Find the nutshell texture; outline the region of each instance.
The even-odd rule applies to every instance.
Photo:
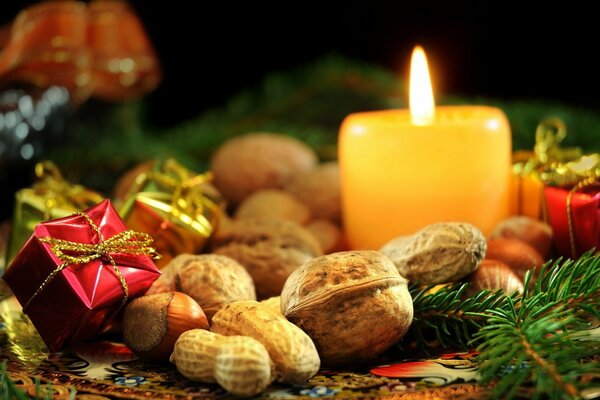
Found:
[[[419,282],[423,284],[436,284],[457,281],[474,271],[485,256],[487,247],[485,238],[479,229],[469,223],[435,223],[424,228],[412,236],[395,238],[380,250],[389,257],[395,264],[400,274],[411,282]]]
[[[235,219],[262,218],[278,218],[292,221],[302,225],[306,224],[311,218],[311,211],[307,206],[298,200],[291,194],[281,190],[273,189],[266,189],[255,192],[244,200],[237,208],[235,214]]]
[[[318,218],[322,218],[337,222],[341,221],[341,199],[339,166],[337,162],[328,162],[309,170],[299,172],[293,175],[285,185],[285,189],[303,202],[308,205],[314,217]]]
[[[222,335],[231,336],[236,335],[252,337],[264,345],[272,359],[277,373],[283,382],[298,384],[305,382],[318,372],[320,365],[320,359],[314,344],[310,337],[297,326],[285,319],[281,314],[262,304],[254,301],[241,301],[227,305],[214,316],[211,331]]]
[[[248,272],[237,261],[225,256],[213,254],[197,255],[183,254],[174,258],[161,270],[162,274],[152,285],[147,294],[174,291],[182,292],[193,298],[202,308],[209,320],[220,308],[232,302],[242,300],[256,300],[254,284]]]
[[[274,188],[281,188],[290,177],[298,172],[312,169],[317,163],[317,157],[314,151],[305,144],[294,138],[285,135],[270,133],[254,133],[230,139],[218,148],[211,161],[211,169],[214,175],[216,186],[226,199],[236,205],[248,196],[259,189]]]
[[[380,252],[370,251],[350,251],[331,254],[313,259],[292,273],[284,286],[281,296],[281,308],[285,317],[306,332],[314,341],[324,366],[341,366],[373,358],[382,353],[401,338],[407,331],[412,321],[413,313],[412,300],[407,288],[407,280],[400,276],[392,261]]]
[[[544,259],[548,258],[550,254],[553,234],[551,226],[541,221],[525,216],[515,216],[500,222],[494,229],[489,238],[490,239],[515,239],[523,241],[535,249]]]
[[[312,234],[299,225],[290,221],[274,219],[251,219],[234,222],[228,229],[220,230],[213,239],[213,252],[233,258],[245,267],[254,281],[258,299],[264,299],[279,295],[284,284],[289,275],[298,267],[314,257],[322,255],[322,251],[319,244]]]
[[[311,232],[320,244],[324,254],[327,254],[344,250],[344,240],[342,231],[336,224],[328,220],[322,219],[317,219],[306,225],[306,229]]]

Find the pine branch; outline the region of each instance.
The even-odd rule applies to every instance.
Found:
[[[410,333],[397,345],[404,350],[410,348],[410,343],[415,343],[418,349],[425,352],[441,348],[466,349],[478,345],[481,380],[483,384],[494,383],[493,396],[503,398],[524,397],[580,398],[589,384],[583,377],[600,375],[600,254],[587,253],[578,260],[560,260],[544,265],[536,275],[532,270],[526,276],[524,293],[507,296],[501,292],[481,291],[466,299],[465,294],[468,284],[460,283],[440,288],[411,286],[410,291],[413,298],[414,318]]]
[[[474,337],[473,343],[479,342],[481,383],[495,382],[493,396],[512,399],[525,383],[535,385],[534,399],[544,396],[556,399],[569,398],[583,398],[582,391],[590,384],[581,379],[585,374],[600,374],[600,364],[596,358],[600,352],[600,342],[592,329],[599,327],[600,285],[600,254],[595,256],[588,253],[576,261],[557,262],[543,267],[535,284],[518,299],[508,299],[507,307],[491,310],[486,324]],[[529,287],[533,274],[529,272],[525,281],[525,288]]]
[[[474,334],[485,324],[489,309],[504,308],[508,299],[502,291],[493,292],[485,290],[467,298],[464,291],[468,288],[468,283],[458,283],[440,288],[433,285],[420,289],[418,285],[412,285],[409,289],[413,298],[414,318],[409,333],[399,344],[400,348],[407,348],[410,342],[415,341],[418,349],[427,353],[438,347],[467,350]]]

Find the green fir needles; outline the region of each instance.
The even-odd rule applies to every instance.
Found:
[[[480,383],[491,384],[492,398],[593,398],[599,389],[600,363],[600,254],[587,253],[576,261],[570,260],[548,263],[540,270],[535,281],[533,270],[526,275],[524,293],[507,296],[500,292],[481,291],[470,297],[465,296],[466,284],[457,284],[437,290],[412,288],[415,312],[412,336],[421,350],[435,346],[462,348],[477,346],[480,364]]]
[[[537,281],[532,285],[533,273],[528,273],[525,280],[525,293],[514,300],[509,299],[505,307],[488,310],[487,325],[474,335],[474,342],[479,342],[481,382],[495,382],[494,393],[499,396],[511,398],[524,389],[530,389],[529,398],[584,398],[587,391],[594,385],[593,378],[600,375],[600,337],[597,332],[600,322],[600,254],[592,255],[588,253],[576,261],[555,262],[542,268]],[[524,384],[532,384],[528,388]]]

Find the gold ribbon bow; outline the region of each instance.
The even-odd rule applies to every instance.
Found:
[[[561,119],[554,117],[549,117],[541,121],[536,128],[535,139],[534,152],[516,152],[516,161],[513,167],[513,171],[520,175],[525,175],[533,173],[537,173],[543,168],[551,164],[571,161],[580,158],[582,154],[582,149],[577,147],[565,148],[560,146],[561,142],[566,138],[567,132],[566,126]]]
[[[166,189],[171,193],[170,212],[174,217],[189,220],[191,216],[201,216],[201,227],[194,223],[196,228],[201,228],[202,233],[207,237],[211,234],[213,227],[213,222],[208,220],[204,214],[203,210],[208,209],[214,214],[219,212],[218,200],[218,195],[215,194],[214,199],[200,186],[213,180],[212,173],[208,172],[204,174],[196,174],[184,167],[173,159],[167,159],[163,164],[160,171],[151,171],[140,174],[136,179],[130,194],[136,193],[146,183],[150,181],[155,182],[158,186]]]
[[[44,219],[51,219],[50,213],[53,208],[59,206],[63,206],[68,204],[80,209],[85,209],[102,201],[103,197],[95,192],[91,191],[80,185],[75,185],[70,183],[64,179],[57,166],[51,161],[43,161],[36,164],[35,169],[35,173],[38,180],[33,186],[33,191],[38,195],[44,199]]]
[[[536,131],[536,140],[535,151],[536,157],[535,166],[541,180],[545,185],[558,186],[570,189],[566,199],[566,209],[571,251],[573,256],[577,255],[572,207],[572,197],[578,192],[588,187],[600,184],[600,154],[595,153],[587,155],[583,155],[582,149],[577,147],[567,148],[561,148],[560,144],[566,136],[566,126],[559,118],[549,118],[541,122]]]
[[[129,296],[128,286],[111,254],[149,255],[155,258],[159,257],[151,245],[153,241],[150,235],[129,230],[121,232],[108,239],[104,238],[98,227],[88,215],[82,212],[72,214],[82,216],[98,236],[100,241],[94,244],[82,243],[48,237],[37,238],[43,243],[49,244],[52,251],[63,263],[52,271],[27,302],[23,308],[24,313],[33,301],[62,270],[72,265],[85,264],[97,259],[103,258],[109,261],[120,283],[124,293],[122,302],[115,312],[115,315],[126,303]]]

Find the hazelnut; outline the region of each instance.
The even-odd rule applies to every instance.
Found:
[[[538,268],[544,264],[544,260],[540,254],[531,246],[524,242],[516,239],[507,239],[501,238],[499,239],[493,239],[489,240],[487,249],[486,258],[496,260],[502,262],[511,268],[518,276],[523,281],[526,272],[533,268]]]
[[[551,226],[543,222],[533,218],[525,216],[515,216],[502,221],[495,227],[490,236],[490,239],[497,239],[501,238],[512,239],[518,239],[530,245],[545,259],[549,258],[552,242],[552,230]]]
[[[524,289],[522,280],[519,277],[510,267],[499,261],[490,259],[486,259],[481,262],[479,266],[469,277],[470,286],[467,291],[468,294],[473,294],[485,289],[493,291],[501,289],[507,294],[511,294],[515,292],[523,292]]]
[[[208,329],[208,321],[200,306],[190,297],[182,293],[176,292],[169,292],[143,296],[132,300],[126,307],[122,326],[124,343],[141,359],[149,361],[168,361],[177,340],[183,332],[193,329]]]

